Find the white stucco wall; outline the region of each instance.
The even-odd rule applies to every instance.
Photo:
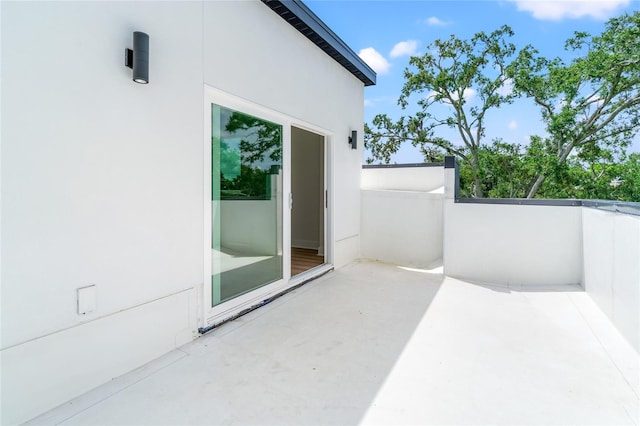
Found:
[[[584,272],[584,285],[586,291],[634,348],[640,353],[640,217],[587,208],[583,208]]]
[[[450,276],[493,284],[521,286],[582,284],[582,220],[581,207],[457,203],[446,199],[444,211],[444,273]]]
[[[443,195],[414,191],[362,190],[361,248],[362,258],[377,260],[404,266],[421,267],[428,267],[441,260],[442,256],[443,216]]]
[[[2,424],[21,422],[148,361],[192,339],[196,329],[195,288],[202,283],[202,191],[202,33],[199,4],[186,2],[141,3],[137,2],[2,2],[2,354]],[[150,33],[151,66],[149,86],[132,83],[130,70],[124,66],[124,49],[131,46],[134,29]],[[96,311],[84,316],[77,315],[76,288],[94,284],[97,289]]]
[[[260,2],[1,2],[2,11],[2,219],[2,322],[2,424],[19,423],[148,361],[195,337],[203,282],[204,187],[203,164],[204,123],[203,104],[204,84],[327,129],[330,133],[333,179],[330,183],[336,242],[335,263],[339,266],[357,257],[359,248],[359,182],[361,150],[350,151],[346,138],[354,128],[362,135],[363,84]],[[150,85],[132,83],[130,70],[124,66],[124,48],[131,47],[133,30],[150,34]],[[76,289],[93,284],[97,287],[96,311],[79,317],[76,310]]]
[[[361,257],[405,266],[428,267],[441,260],[443,243],[443,196],[444,170],[443,166],[415,167],[385,167],[363,168],[361,182]]]
[[[100,297],[95,318],[189,288],[201,282],[202,184],[201,32],[198,26],[184,28],[180,21],[198,19],[200,7],[190,3],[155,3],[152,17],[148,5],[137,3],[48,3],[2,2],[2,277],[3,293],[2,320],[2,348],[10,346],[86,321],[75,313],[75,288],[90,284],[99,285]],[[131,45],[131,32],[140,28],[156,36],[151,39],[152,60],[149,85],[132,84],[130,70],[123,66],[124,48]]]

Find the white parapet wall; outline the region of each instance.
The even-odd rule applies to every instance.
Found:
[[[581,206],[517,205],[454,202],[448,199],[445,204],[444,239],[444,273],[450,276],[493,284],[517,286],[538,286],[582,284],[582,223]]]
[[[423,165],[402,165],[383,167],[366,167],[362,169],[361,189],[366,190],[389,190],[429,192],[433,191],[440,192],[444,184],[444,168],[440,166],[431,167]]]
[[[361,257],[405,266],[420,267],[428,267],[440,262],[442,255],[443,209],[443,167],[419,167],[399,167],[367,168],[363,169],[361,197]]]
[[[543,288],[547,286],[580,284],[636,352],[640,352],[640,217],[637,203],[619,203],[582,200],[481,200],[455,199],[455,168],[445,168],[445,184],[443,254],[444,274],[451,276],[494,285],[503,285],[512,287]]]
[[[362,257],[405,266],[422,267],[429,267],[442,258],[442,194],[436,194],[423,192],[362,190],[361,251]]]
[[[586,291],[634,348],[640,353],[640,216],[629,215],[583,207],[582,211],[584,251],[584,285]]]

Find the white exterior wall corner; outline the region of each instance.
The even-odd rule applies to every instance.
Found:
[[[585,290],[635,350],[640,354],[640,217],[615,213],[583,207],[583,230]]]
[[[358,130],[361,148],[363,128],[363,84],[261,2],[130,2],[1,2],[2,60],[2,176],[1,257],[2,303],[2,424],[20,423],[180,345],[194,337],[201,311],[203,256],[203,93],[205,84],[328,130],[333,173],[330,182],[330,208],[334,211],[335,263],[341,265],[359,256],[359,181],[361,150],[351,150],[346,140],[352,130]],[[131,47],[133,30],[150,34],[150,85],[133,84],[130,70],[124,66],[124,48]],[[91,284],[97,287],[97,309],[85,317],[76,314],[76,289]]]

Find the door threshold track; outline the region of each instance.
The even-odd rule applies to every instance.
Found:
[[[217,323],[212,324],[206,327],[202,327],[198,328],[198,332],[202,335],[229,322],[234,320],[270,303],[275,300],[283,296],[324,275],[334,270],[333,265],[323,265],[327,268],[319,270],[318,273],[306,277],[302,277],[301,281],[296,283],[290,287],[251,306],[229,317],[224,319]]]

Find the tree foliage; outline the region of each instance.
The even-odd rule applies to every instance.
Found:
[[[552,169],[538,193],[539,198],[602,199],[624,201],[640,201],[640,153],[618,156],[609,151],[603,151],[594,161],[585,161],[572,154],[565,162]],[[536,179],[542,163],[548,159],[544,149],[544,141],[536,137],[529,145],[511,144],[497,139],[490,145],[483,145],[479,151],[480,168],[483,172],[480,180],[485,195],[492,198],[524,198]],[[467,197],[472,195],[470,191],[472,176],[468,166],[462,163],[460,171],[461,181],[461,196]]]
[[[479,168],[479,151],[486,133],[485,120],[488,112],[512,101],[515,96],[504,89],[508,82],[507,69],[515,52],[515,45],[507,40],[514,35],[510,27],[504,26],[488,34],[480,31],[467,41],[453,36],[445,40],[436,40],[428,46],[424,55],[410,58],[410,67],[405,72],[405,81],[398,103],[404,109],[414,102],[418,110],[412,115],[402,116],[397,121],[384,114],[375,115],[371,126],[365,125],[365,146],[371,151],[373,158],[389,162],[391,154],[395,153],[404,142],[408,141],[421,149],[423,153],[437,157],[439,150],[456,156],[469,165],[474,183],[473,196],[482,196]],[[462,147],[456,146],[449,141],[436,135],[437,129],[444,126],[456,130],[463,143]],[[444,106],[446,112],[437,111],[435,106]],[[469,103],[470,95],[474,95],[475,101]]]
[[[566,65],[560,58],[548,59],[540,56],[534,48],[529,46],[520,52],[518,58],[508,71],[515,83],[516,92],[531,98],[540,107],[541,119],[546,128],[547,135],[542,138],[542,148],[546,157],[527,195],[530,199],[535,196],[548,176],[565,170],[564,165],[574,153],[577,161],[593,162],[605,152],[623,152],[639,129],[640,123],[640,12],[608,20],[604,32],[597,37],[579,31],[565,43],[565,48],[578,56]]]
[[[411,57],[398,103],[405,111],[413,108],[414,112],[395,120],[384,114],[376,115],[370,125],[365,124],[365,145],[371,152],[370,163],[376,160],[388,163],[392,155],[406,142],[420,148],[426,161],[438,161],[445,154],[457,156],[461,161],[462,195],[498,197],[593,198],[639,201],[638,154],[626,155],[626,149],[640,128],[640,11],[609,20],[602,34],[595,36],[579,31],[564,45],[574,59],[566,63],[559,58],[546,59],[531,45],[519,51],[508,41],[514,34],[507,25],[489,34],[479,33],[467,41],[452,36],[446,40],[436,40],[422,57]],[[518,97],[530,98],[540,109],[540,119],[547,133],[541,135],[530,135],[530,143],[523,146],[501,140],[485,141],[487,113],[513,101]],[[462,143],[457,145],[438,135],[441,127],[456,129]],[[468,102],[470,92],[475,94],[475,102]],[[511,83],[514,91],[506,90]]]

